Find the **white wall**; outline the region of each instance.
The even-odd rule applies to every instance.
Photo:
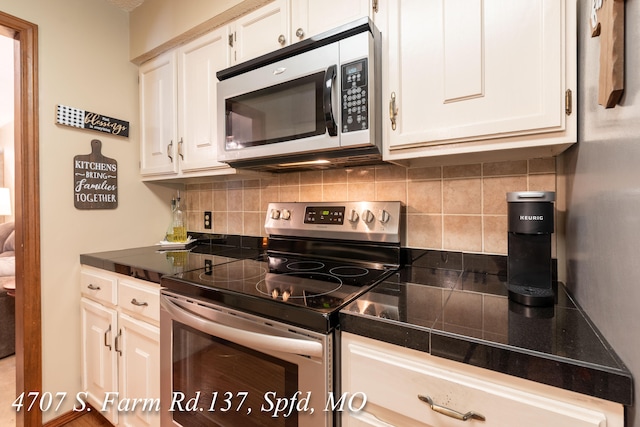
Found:
[[[137,67],[129,62],[129,15],[102,0],[0,0],[0,10],[38,25],[39,29],[40,194],[41,208],[43,391],[76,393],[80,388],[80,353],[79,254],[84,253],[140,246],[152,245],[163,236],[169,211],[170,190],[141,183],[138,173],[139,152]],[[73,203],[73,159],[76,154],[90,154],[90,141],[95,138],[102,140],[102,154],[118,161],[118,208],[114,210],[76,210]],[[129,121],[131,126],[129,139],[54,124],[56,104],[72,106]],[[51,411],[44,414],[45,422],[70,410],[73,402],[68,398],[57,413]]]

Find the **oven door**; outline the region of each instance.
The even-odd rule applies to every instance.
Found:
[[[332,336],[315,333],[201,301],[196,300],[162,290],[161,301],[161,386],[162,426],[239,426],[326,427],[332,425],[332,411],[324,411],[332,386],[332,370],[330,365],[333,342]]]

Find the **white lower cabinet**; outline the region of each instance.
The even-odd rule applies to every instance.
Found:
[[[160,426],[159,398],[160,394],[159,339],[159,285],[89,267],[83,266],[81,276],[82,384],[83,390],[86,394],[86,401],[116,426]],[[116,285],[115,290],[100,294],[105,285]]]
[[[424,426],[452,427],[461,425],[466,416],[466,425],[524,427],[542,426],[553,427],[624,427],[623,405],[619,404],[448,360],[417,351],[347,333],[342,333],[342,392],[354,397],[349,411],[346,407],[342,418],[343,426],[409,427]],[[362,406],[358,396],[366,396],[366,403]]]

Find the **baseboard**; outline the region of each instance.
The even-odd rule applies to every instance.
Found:
[[[43,427],[61,427],[83,416],[91,414],[92,417],[96,417],[103,418],[105,422],[108,422],[100,413],[89,404],[85,402],[87,409],[83,411],[71,411],[67,412],[56,418],[44,424]]]

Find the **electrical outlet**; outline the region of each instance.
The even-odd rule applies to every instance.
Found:
[[[205,211],[204,214],[204,229],[212,229],[212,215],[211,211]]]

